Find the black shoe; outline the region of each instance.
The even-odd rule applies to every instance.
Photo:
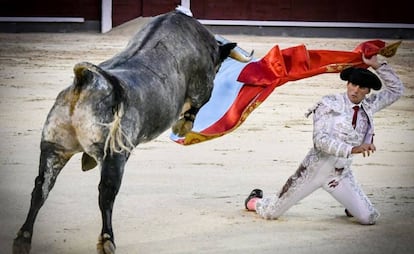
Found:
[[[345,213],[347,217],[353,217],[353,215],[346,209],[345,208]]]
[[[247,204],[252,198],[263,198],[263,191],[259,189],[254,189],[254,191],[253,189],[247,198],[246,198],[245,203],[245,207],[248,211]]]

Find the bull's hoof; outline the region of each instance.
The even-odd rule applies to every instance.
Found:
[[[116,249],[115,245],[112,240],[110,235],[105,233],[105,234],[99,236],[97,246],[97,253],[100,254],[115,254],[115,249]]]
[[[191,121],[186,120],[185,118],[182,118],[178,120],[172,128],[172,132],[178,136],[182,137],[186,135],[187,133],[191,131],[193,126],[193,122]]]
[[[24,233],[20,231],[19,231],[16,238],[14,239],[13,244],[13,254],[29,254],[31,249],[31,240],[30,233],[26,232]]]

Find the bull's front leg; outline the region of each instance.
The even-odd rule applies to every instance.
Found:
[[[35,185],[32,192],[30,208],[25,222],[18,232],[13,244],[13,254],[28,254],[30,251],[34,225],[37,215],[47,198],[56,181],[56,179],[61,170],[72,155],[64,152],[64,149],[57,145],[49,142],[41,142],[41,151],[39,167],[39,173],[35,180]]]
[[[102,221],[102,229],[98,240],[97,249],[98,254],[114,254],[116,248],[112,226],[112,217],[113,205],[121,184],[125,164],[127,160],[127,155],[118,153],[114,153],[113,155],[108,155],[104,160],[102,164],[101,175],[101,179],[99,185],[99,206],[101,211]]]
[[[200,109],[192,106],[189,110],[185,111],[182,118],[181,118],[173,125],[172,129],[173,133],[181,137],[185,136],[185,134],[186,134],[192,130],[194,121],[197,114],[199,110]]]

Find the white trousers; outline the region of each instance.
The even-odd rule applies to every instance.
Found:
[[[267,219],[276,219],[291,207],[304,198],[316,190],[322,188],[329,193],[340,203],[362,224],[374,224],[379,216],[378,212],[364,193],[355,179],[350,167],[351,160],[347,163],[340,163],[341,159],[312,149],[308,154],[298,169],[288,180],[279,193],[258,200],[256,204],[256,212],[263,217]]]

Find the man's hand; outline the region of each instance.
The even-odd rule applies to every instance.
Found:
[[[381,64],[378,60],[377,55],[374,55],[370,58],[366,58],[364,54],[362,57],[362,58],[365,64],[369,65],[370,66],[375,69],[378,69],[381,65]]]
[[[374,144],[361,144],[363,145],[353,147],[351,153],[354,154],[362,153],[364,157],[372,155],[370,154],[376,151],[376,148]]]

